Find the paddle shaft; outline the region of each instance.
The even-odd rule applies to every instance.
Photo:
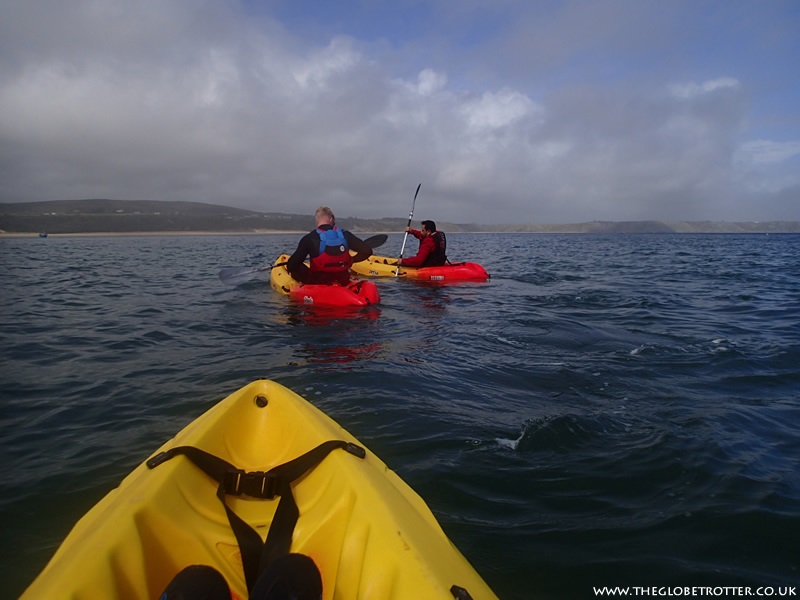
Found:
[[[419,191],[421,187],[421,182],[417,188],[413,199],[411,211],[410,210],[407,226],[407,228],[411,226],[411,224],[415,208],[415,204]],[[400,255],[398,259],[398,269],[396,270],[395,277],[399,277],[399,263],[403,257],[404,250],[408,236],[408,231],[406,231],[404,236],[402,245]]]

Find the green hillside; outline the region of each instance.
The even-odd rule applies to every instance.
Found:
[[[218,205],[190,202],[170,202],[138,200],[86,199],[0,204],[0,233],[31,233],[46,232],[50,234],[194,232],[247,233],[270,231],[307,231],[314,227],[313,215],[306,215],[253,211]],[[800,233],[800,222],[686,222],[643,221],[617,222],[597,221],[573,224],[534,224],[500,225],[460,224],[438,221],[439,228],[449,233],[469,232],[543,233]],[[340,225],[355,232],[402,232],[408,221],[404,218],[365,219],[339,216],[338,221]]]

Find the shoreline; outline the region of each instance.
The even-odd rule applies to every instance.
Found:
[[[205,230],[183,231],[142,231],[120,232],[88,232],[48,233],[42,238],[38,232],[10,232],[0,230],[0,239],[38,238],[45,239],[52,237],[58,238],[79,237],[160,237],[201,236],[243,236],[266,235],[305,235],[309,230],[278,230],[266,229],[253,231],[211,231]],[[444,231],[449,236],[455,236],[465,234],[473,234],[488,235],[492,234],[513,235],[670,235],[796,235],[800,232],[779,230],[775,231],[756,230],[752,231],[665,231],[653,232],[649,231],[635,232],[609,231],[568,231]],[[404,231],[370,230],[348,230],[359,237],[380,234],[395,234],[402,235]]]
[[[288,234],[300,234],[307,233],[307,231],[273,230],[245,231],[199,231],[149,231],[127,232],[82,232],[60,233],[48,233],[45,238],[56,237],[143,237],[147,236],[151,237],[158,236],[172,237],[177,236],[204,236],[227,235],[265,235]],[[25,238],[29,237],[40,238],[39,232],[9,232],[1,231],[0,238]]]
[[[161,236],[165,237],[184,236],[227,236],[244,235],[248,236],[257,235],[305,235],[309,230],[270,230],[248,231],[199,231],[166,231],[114,232],[83,232],[61,233],[48,233],[43,239],[54,237],[154,237]],[[10,232],[0,231],[0,238],[40,238],[39,232]],[[395,234],[402,235],[404,231],[389,231],[385,230],[367,231],[355,231],[350,228],[350,232],[360,237],[369,235],[384,234]],[[481,231],[470,231],[468,232],[450,232],[446,235],[457,235],[466,233],[473,234],[490,234],[503,232]],[[549,233],[551,232],[506,232],[518,234],[530,234]]]
[[[160,237],[218,236],[290,235],[305,235],[309,230],[265,230],[261,231],[242,232],[236,231],[227,232],[207,231],[174,231],[152,232],[98,232],[66,233],[49,233],[42,239],[53,238],[96,237]],[[444,232],[449,236],[456,236],[466,234],[489,235],[493,234],[516,235],[546,235],[550,234],[565,235],[578,235],[583,232],[506,232],[484,231],[469,231],[463,232],[457,231],[455,232]],[[33,238],[40,239],[39,233],[33,232],[6,232],[0,231],[0,239],[6,238],[10,239]],[[402,235],[403,231],[389,231],[385,230],[365,231],[347,230],[359,237],[381,234],[389,235],[393,234]]]

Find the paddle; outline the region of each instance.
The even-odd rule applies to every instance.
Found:
[[[236,286],[251,280],[263,277],[267,279],[272,269],[287,265],[286,261],[274,265],[254,268],[250,267],[225,267],[220,270],[218,276],[222,283],[229,286]],[[371,237],[364,240],[365,243],[374,249],[384,244],[389,237],[385,234],[379,234]]]
[[[417,188],[414,197],[411,210],[409,214],[408,222],[407,227],[410,227],[412,220],[415,207],[415,202],[421,186],[421,182]],[[408,232],[406,231],[404,236],[398,263],[402,260],[405,247],[408,235]],[[399,265],[397,271],[396,269],[395,277],[398,277],[400,269]]]

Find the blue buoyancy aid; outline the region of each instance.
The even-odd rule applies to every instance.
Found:
[[[343,233],[339,228],[334,226],[331,229],[325,230],[318,228],[316,230],[320,238],[320,246],[319,250],[320,254],[326,252],[328,246],[334,247],[339,246],[338,251],[334,250],[337,254],[345,252],[348,250],[348,245],[345,237]],[[329,254],[333,252],[328,251]]]
[[[353,259],[348,251],[349,247],[342,231],[336,227],[327,230],[315,229],[320,238],[319,255],[310,259],[310,269],[315,272],[320,272],[340,276],[346,282]]]

